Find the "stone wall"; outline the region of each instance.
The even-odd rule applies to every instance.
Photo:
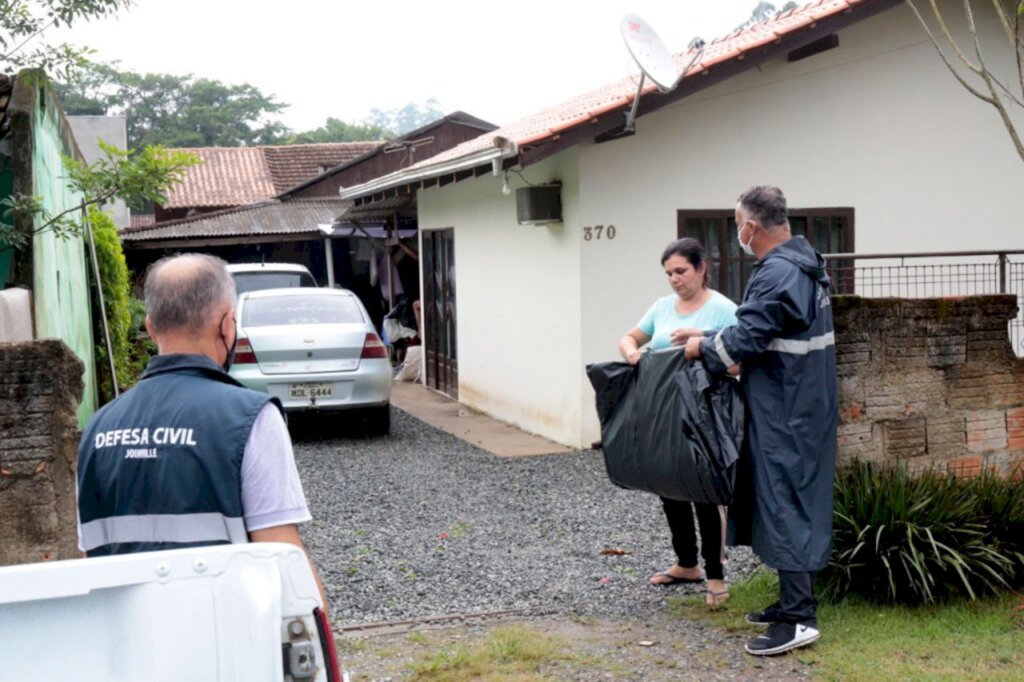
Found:
[[[7,565],[78,557],[76,530],[75,467],[78,437],[76,412],[83,393],[83,364],[61,340],[48,339],[31,342],[0,344],[0,565]]]
[[[973,475],[988,467],[1012,475],[1024,474],[1024,360],[1014,357],[1008,335],[1008,321],[1017,315],[1017,298],[1011,295],[934,299],[864,299],[857,297],[834,297],[840,400],[839,457],[841,463],[856,458],[873,461],[904,462],[913,469],[936,467],[960,475]]]

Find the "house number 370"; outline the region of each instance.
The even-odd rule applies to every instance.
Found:
[[[615,239],[617,232],[615,225],[603,226],[605,225],[597,225],[595,226],[584,226],[584,241],[599,240],[603,238],[610,240]]]

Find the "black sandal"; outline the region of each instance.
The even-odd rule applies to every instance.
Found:
[[[708,608],[713,609],[718,609],[723,607],[727,603],[731,596],[727,585],[724,590],[718,591],[707,589],[705,595],[705,603]],[[711,603],[706,602],[709,595],[711,598]]]
[[[704,582],[704,578],[688,578],[678,577],[670,574],[666,571],[659,571],[655,574],[668,579],[667,581],[651,582],[649,579],[649,584],[656,586],[669,586],[682,583],[685,584],[699,584]]]

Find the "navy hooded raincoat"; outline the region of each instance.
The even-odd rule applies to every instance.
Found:
[[[795,237],[771,250],[755,265],[741,306],[736,312],[738,323],[701,342],[701,354],[710,371],[724,372],[727,367],[740,362],[748,400],[748,435],[752,456],[755,499],[753,526],[753,550],[770,568],[806,573],[823,569],[827,564],[831,546],[838,397],[834,332],[830,296],[830,283],[823,259],[803,237]]]

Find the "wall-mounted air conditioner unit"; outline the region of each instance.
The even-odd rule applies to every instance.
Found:
[[[542,224],[562,221],[562,209],[560,197],[561,183],[537,185],[520,188],[516,190],[516,198],[517,220],[519,224]]]

